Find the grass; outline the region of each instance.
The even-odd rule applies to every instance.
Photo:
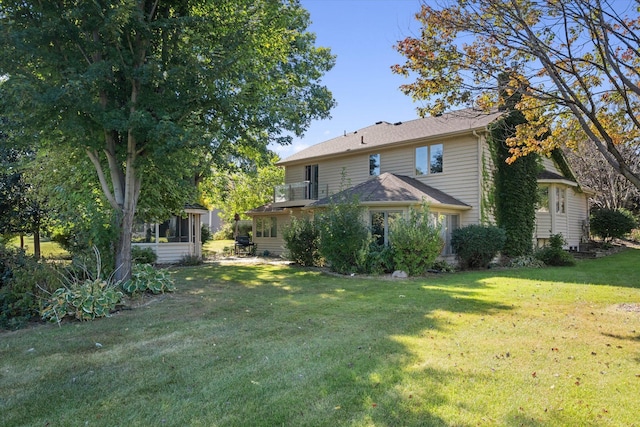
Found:
[[[220,254],[224,253],[224,248],[229,248],[233,249],[235,241],[231,239],[232,240],[210,240],[206,242],[203,246],[203,253],[208,254]]]
[[[55,242],[51,241],[41,241],[40,245],[42,257],[46,258],[57,259],[62,259],[67,258],[70,256],[68,252]],[[30,255],[33,255],[34,251],[33,236],[28,235],[24,237],[24,244],[25,252]],[[16,237],[10,241],[10,244],[16,247],[20,247],[20,238]]]
[[[175,269],[178,292],[153,299],[137,309],[119,312],[106,320],[48,325],[0,334],[0,425],[185,426],[561,426],[637,426],[637,397],[640,393],[640,312],[631,310],[640,302],[640,251],[631,249],[610,257],[579,262],[577,267],[470,272],[404,280],[338,277],[288,266],[204,266]]]

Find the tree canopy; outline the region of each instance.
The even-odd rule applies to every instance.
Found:
[[[527,121],[519,126],[515,135],[507,141],[511,147],[511,161],[530,152],[549,153],[565,143],[563,129],[569,127],[580,131],[583,139],[594,145],[616,172],[624,176],[635,186],[640,188],[640,172],[624,153],[637,157],[640,144],[640,16],[638,3],[601,0],[449,0],[440,8],[424,4],[416,16],[422,26],[420,37],[408,37],[397,44],[398,51],[406,57],[406,62],[392,67],[395,73],[415,77],[415,81],[400,87],[405,93],[425,102],[420,114],[437,114],[456,105],[472,105],[486,109],[503,107],[516,92],[520,97],[516,105]],[[502,90],[498,90],[499,76],[508,73]]]
[[[266,155],[269,142],[288,143],[292,134],[301,135],[312,119],[327,117],[334,102],[330,92],[319,83],[322,75],[334,65],[334,59],[328,49],[315,47],[315,35],[306,31],[310,17],[297,0],[225,0],[160,2],[155,0],[94,1],[90,2],[9,0],[0,2],[0,75],[6,76],[0,86],[0,114],[23,126],[42,144],[59,151],[83,152],[91,161],[105,199],[115,214],[119,237],[115,245],[115,263],[118,278],[128,277],[130,267],[130,238],[133,221],[141,194],[147,194],[164,206],[181,202],[179,197],[165,200],[161,194],[182,169],[184,176],[195,175],[193,156],[207,156],[207,164],[241,163],[243,159]]]

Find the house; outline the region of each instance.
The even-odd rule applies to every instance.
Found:
[[[443,255],[451,255],[450,238],[452,230],[472,224],[494,224],[490,193],[493,183],[494,166],[488,140],[489,128],[503,113],[486,113],[468,109],[437,116],[396,123],[378,122],[373,125],[312,146],[280,161],[279,165],[285,168],[285,184],[275,189],[273,202],[249,211],[253,221],[253,238],[260,251],[266,250],[275,255],[284,251],[281,229],[295,216],[308,214],[328,203],[328,197],[342,191],[346,194],[358,195],[361,205],[366,208],[368,225],[381,242],[387,241],[389,224],[395,217],[407,215],[410,207],[420,205],[424,199],[429,203],[431,212],[438,215],[442,223],[442,235],[446,242]],[[567,248],[577,249],[586,238],[589,211],[588,200],[589,193],[582,189],[572,176],[567,176],[553,159],[544,157],[542,161],[543,171],[538,178],[543,202],[536,215],[535,243],[541,245],[553,234],[561,233],[567,241]]]
[[[132,240],[132,247],[151,248],[156,254],[158,263],[165,264],[178,263],[184,258],[189,256],[202,257],[201,222],[202,215],[208,215],[208,210],[200,205],[194,204],[185,206],[184,215],[175,215],[161,223],[149,223],[139,222],[134,225]]]

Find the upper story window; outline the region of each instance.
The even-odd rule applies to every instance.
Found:
[[[556,188],[556,213],[564,214],[566,211],[566,192],[564,188]]]
[[[415,153],[415,175],[423,175],[439,173],[443,173],[443,144],[433,144],[433,145],[417,147]]]
[[[380,175],[380,155],[379,153],[377,154],[371,154],[369,157],[369,175],[372,176],[376,176]]]

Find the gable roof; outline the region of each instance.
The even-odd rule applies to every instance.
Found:
[[[360,204],[398,203],[403,202],[407,204],[420,203],[424,201],[430,204],[466,210],[472,207],[447,194],[410,177],[388,173],[384,173],[380,175],[331,196],[316,201],[307,206],[312,207],[326,206],[335,198],[340,199],[344,198],[349,199],[357,197]]]
[[[360,150],[367,150],[401,142],[407,142],[439,136],[445,137],[461,133],[470,133],[476,130],[482,130],[502,115],[502,112],[485,113],[479,110],[465,109],[430,117],[417,119],[406,122],[391,123],[385,122],[378,122],[374,125],[311,146],[278,162],[279,166],[294,162],[332,155],[350,153]]]

